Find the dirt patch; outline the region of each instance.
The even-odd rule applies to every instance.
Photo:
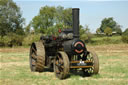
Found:
[[[128,51],[128,44],[111,44],[109,45],[105,45],[91,46],[87,46],[87,48],[92,50],[99,51]]]
[[[29,48],[25,48],[21,47],[22,48],[0,48],[0,52],[8,53],[9,52],[29,52]]]
[[[89,80],[102,81],[114,81],[112,80],[121,81],[128,81],[128,79],[125,79],[125,80],[121,78],[100,78],[96,79],[92,78],[80,78],[81,81],[82,79],[85,80]]]
[[[6,63],[0,63],[0,68],[12,66],[25,66],[29,64],[28,62],[23,62],[25,63],[21,62],[10,62]]]
[[[92,46],[87,46],[88,50],[91,50],[96,52],[97,54],[103,56],[101,55],[108,56],[128,56],[128,44],[112,44],[110,45],[106,45]]]
[[[128,44],[112,44],[108,45],[99,45],[95,46],[89,45],[86,47],[90,50],[92,50],[98,52],[114,52],[112,53],[116,52],[121,53],[123,52],[127,52],[128,54]],[[18,47],[20,48],[0,48],[0,52],[29,52],[29,49],[31,48]]]

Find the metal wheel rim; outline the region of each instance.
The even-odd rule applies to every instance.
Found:
[[[36,59],[33,58],[32,55],[36,56],[36,49],[34,48],[34,45],[32,44],[31,48],[30,48],[30,57],[29,57],[29,60],[30,60],[30,68],[31,68],[31,71],[34,71],[36,67]],[[35,49],[35,50],[34,50]],[[35,63],[35,64],[34,64]]]
[[[92,53],[89,53],[87,56],[87,60],[92,62],[92,66],[93,65],[91,68],[83,70],[89,74],[93,74],[94,72],[94,61]]]
[[[54,70],[56,77],[58,77],[60,79],[66,79],[64,78],[68,77],[69,69],[69,61],[68,56],[65,52],[61,51],[60,50],[54,60]],[[57,63],[57,64],[56,65],[56,63]],[[58,67],[58,65],[59,65],[59,66]]]
[[[62,59],[61,55],[57,55],[57,57],[55,59],[55,67],[56,71],[59,71],[55,73],[58,75],[59,75],[63,72],[63,68],[62,68],[64,64],[62,61],[64,60]],[[59,66],[59,64],[62,64],[62,66]],[[57,66],[57,64],[58,64],[58,65]]]

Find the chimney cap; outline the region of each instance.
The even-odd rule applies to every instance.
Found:
[[[72,10],[79,10],[79,8],[72,8]]]

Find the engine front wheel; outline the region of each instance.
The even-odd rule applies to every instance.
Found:
[[[98,74],[99,70],[99,61],[98,57],[95,52],[89,51],[88,55],[87,56],[87,60],[92,62],[92,67],[87,69],[83,69],[84,74],[87,76],[89,76],[93,74]]]
[[[64,79],[68,76],[69,72],[69,60],[68,55],[64,52],[61,51],[60,53],[59,51],[54,61],[54,71],[56,76],[60,79]]]

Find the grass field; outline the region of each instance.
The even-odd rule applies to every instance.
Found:
[[[64,80],[60,80],[56,78],[53,72],[45,71],[47,72],[39,73],[35,72],[31,72],[29,68],[29,62],[28,58],[29,48],[0,48],[0,85],[128,85],[128,44],[117,44],[113,45],[106,45],[92,46],[88,46],[88,49],[91,50],[95,51],[98,54],[100,63],[100,71],[98,75],[94,75],[90,77],[83,77],[80,75],[75,74],[71,73],[69,78],[68,78]]]
[[[115,44],[123,44],[122,37],[118,35],[116,36],[111,36],[107,37],[109,36],[96,37],[96,36],[91,39],[92,41],[88,44],[93,45],[101,45],[102,43],[102,45]]]

